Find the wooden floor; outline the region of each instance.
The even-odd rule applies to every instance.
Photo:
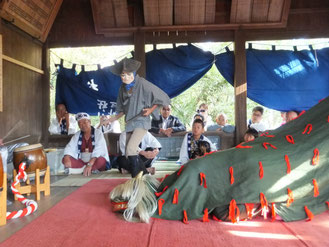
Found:
[[[38,217],[51,208],[60,201],[71,193],[80,187],[51,187],[51,195],[46,197],[41,192],[41,198],[38,202],[38,210],[32,214],[28,216],[21,218],[8,220],[6,225],[0,227],[0,243],[5,240]],[[14,201],[14,197],[10,190],[10,184],[7,189],[11,192],[8,192],[8,200],[14,203],[7,206],[7,211],[11,212],[17,210],[23,209],[24,205],[18,201]],[[51,176],[51,182],[58,181],[66,176]],[[28,199],[34,199],[33,195]]]

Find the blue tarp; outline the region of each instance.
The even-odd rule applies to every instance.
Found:
[[[315,50],[289,51],[285,50],[271,51],[248,49],[246,53],[247,59],[247,93],[249,98],[266,107],[282,111],[295,110],[307,110],[319,101],[329,95],[329,47],[321,50]],[[211,52],[206,52],[192,45],[188,45],[170,49],[154,50],[146,53],[146,79],[150,81],[165,91],[171,98],[177,96],[198,81],[212,67],[215,57],[217,68],[227,81],[233,85],[234,69],[234,52],[227,52],[214,56]],[[57,76],[56,95],[56,104],[65,103],[69,112],[74,113],[82,111],[87,112],[92,115],[112,114],[115,110],[115,104],[121,81],[119,77],[111,73],[108,67],[94,71],[83,71],[77,75],[75,70],[61,67]]]
[[[320,100],[329,96],[329,48],[325,48],[320,50],[305,50],[297,51],[279,50],[275,51],[250,49],[246,49],[247,65],[247,94],[250,99],[262,105],[275,110],[284,111],[294,110],[298,111],[307,110],[316,104]],[[216,56],[216,65],[219,71],[228,82],[233,85],[234,81],[234,52],[226,52]]]

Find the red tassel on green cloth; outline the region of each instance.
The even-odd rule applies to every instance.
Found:
[[[278,148],[273,145],[267,142],[265,142],[264,141],[263,146],[267,151],[268,149],[268,145],[274,149],[276,149]]]
[[[248,219],[252,219],[253,215],[252,216],[252,212],[254,205],[253,203],[245,203],[245,206],[247,214]]]
[[[178,200],[179,192],[177,188],[175,188],[174,193],[173,199],[172,203],[174,204],[178,204]]]
[[[314,191],[314,197],[316,197],[320,194],[319,193],[318,185],[315,179],[313,179]]]
[[[208,213],[208,209],[207,207],[204,211],[203,220],[203,222],[209,222]]]
[[[262,179],[264,174],[262,162],[261,161],[257,162],[259,163],[259,175],[260,179]]]
[[[290,135],[286,135],[286,139],[289,143],[294,144],[295,144],[293,137]]]
[[[212,215],[212,219],[219,222],[221,222],[223,221],[219,219],[214,215]]]
[[[204,173],[200,173],[200,186],[202,186],[203,184],[204,188],[207,188],[206,179],[206,175]]]
[[[269,137],[272,138],[276,136],[274,135],[270,135],[269,132],[264,132],[266,133],[261,133],[260,137],[261,136]]]
[[[288,155],[285,155],[284,157],[286,162],[287,168],[287,169],[286,173],[289,174],[290,174],[291,170],[291,168],[290,161]]]
[[[229,206],[229,219],[230,219],[232,223],[237,223],[237,220],[238,222],[240,212],[238,207],[236,205],[236,201],[233,199],[232,199]]]
[[[290,188],[287,188],[288,194],[287,205],[285,206],[289,207],[294,200],[293,194]]]
[[[186,210],[183,210],[183,223],[188,224],[188,219]]]
[[[159,199],[158,202],[158,211],[160,216],[162,213],[162,208],[165,202],[165,200],[163,199]]]
[[[312,212],[306,207],[308,206],[304,206],[304,209],[306,213],[308,218],[307,221],[311,221],[312,220],[314,216]]]
[[[234,173],[232,165],[229,169],[230,175],[230,184],[232,185],[234,182]]]
[[[181,176],[180,175],[184,167],[184,165],[182,165],[177,173],[177,176]]]
[[[158,198],[159,197],[168,189],[168,186],[165,186],[163,190],[161,191],[163,192],[155,192],[155,194]]]
[[[267,200],[264,194],[262,193],[260,193],[260,199],[262,211],[262,216],[263,214],[264,219],[267,219],[267,214],[269,210],[268,209],[268,205],[267,207],[268,203]]]
[[[329,211],[329,201],[324,202],[327,204],[328,208]]]
[[[312,130],[312,124],[307,124],[307,125],[302,133],[303,134],[308,133],[306,134],[310,134],[310,133]]]
[[[319,152],[318,148],[315,148],[313,152],[314,152],[314,155],[312,159],[312,165],[317,165],[319,162]]]
[[[272,211],[271,209],[272,215],[272,221],[271,219],[272,222],[275,221],[276,217],[275,207],[275,203],[273,202],[271,203],[272,207]]]
[[[252,148],[252,146],[242,146],[242,143],[238,144],[235,148],[242,148],[240,149]]]

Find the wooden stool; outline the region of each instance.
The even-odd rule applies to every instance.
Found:
[[[39,199],[40,201],[40,192],[44,191],[44,195],[46,196],[50,195],[50,169],[48,165],[47,167],[44,176],[44,181],[42,184],[40,181],[40,170],[38,169],[35,170],[35,184],[31,184],[29,178],[27,179],[26,184],[27,185],[21,186],[20,183],[16,185],[16,189],[22,194],[25,194],[30,195],[31,193],[35,193],[37,202]],[[15,168],[13,171],[13,178],[15,178],[17,174],[17,172]],[[16,195],[15,194],[14,198],[16,201],[18,199]]]
[[[0,204],[0,226],[5,225],[6,223],[7,204],[7,174],[3,171],[3,167],[1,155],[0,156],[0,177],[1,175],[0,182]]]

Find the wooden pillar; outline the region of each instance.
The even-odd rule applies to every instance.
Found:
[[[243,31],[237,30],[239,31],[235,31],[234,44],[235,64],[234,83],[235,105],[235,114],[236,136],[236,145],[243,141],[243,136],[247,129],[247,108],[246,104],[247,98],[247,86],[246,63],[245,37]]]
[[[138,31],[134,33],[134,58],[139,61],[141,62],[141,66],[137,72],[140,76],[145,78],[146,74],[145,57],[145,33],[140,31]],[[143,17],[144,19],[143,12],[143,7],[140,3],[136,2],[134,8],[134,25],[137,26],[143,26]]]
[[[135,59],[141,62],[141,65],[138,71],[138,73],[141,77],[145,77],[146,76],[145,55],[145,33],[143,32],[136,32],[134,35],[134,59]]]
[[[48,145],[48,140],[49,134],[48,129],[50,122],[50,50],[46,42],[43,46],[42,53],[42,68],[44,72],[44,74],[42,80],[42,104],[43,102],[42,111],[42,137],[41,139],[44,146],[45,147],[49,146]]]

